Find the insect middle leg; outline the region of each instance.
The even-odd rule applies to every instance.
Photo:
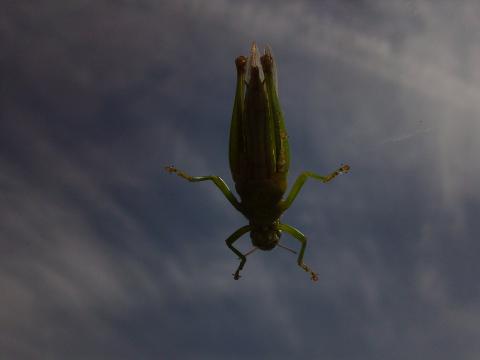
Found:
[[[307,272],[309,272],[313,281],[318,281],[318,275],[309,268],[303,261],[304,253],[306,248],[307,242],[307,238],[300,231],[295,228],[291,226],[286,224],[281,223],[277,226],[279,230],[286,231],[301,243],[301,249],[299,255],[297,259],[297,263],[301,268]]]
[[[174,173],[179,176],[191,182],[197,182],[211,180],[221,191],[232,205],[239,211],[241,211],[241,207],[240,204],[236,198],[223,180],[223,179],[218,176],[201,176],[195,177],[191,176],[186,173],[175,168],[175,167],[171,165],[164,168],[170,173]]]
[[[281,202],[281,207],[283,211],[284,211],[290,207],[306,181],[309,177],[318,180],[322,181],[323,183],[327,183],[339,175],[345,173],[349,171],[350,167],[349,165],[342,165],[340,168],[329,174],[325,176],[319,175],[315,173],[307,171],[304,172],[299,175],[291,189],[289,194],[285,200]]]
[[[251,230],[251,229],[250,225],[246,225],[234,232],[230,237],[226,239],[226,243],[229,248],[239,257],[241,261],[236,271],[233,275],[235,280],[238,280],[240,277],[239,273],[243,268],[246,261],[246,256],[242,254],[239,250],[234,247],[233,248],[233,243],[246,233]]]

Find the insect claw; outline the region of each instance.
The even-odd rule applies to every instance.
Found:
[[[177,169],[172,165],[168,165],[170,166],[165,166],[164,168],[167,172],[172,173],[176,173],[177,171]]]
[[[340,174],[346,173],[350,170],[350,166],[347,164],[341,164],[341,168],[338,170]]]
[[[302,263],[298,265],[300,265],[304,271],[309,272],[311,276],[311,280],[314,281],[318,281],[318,274],[312,271],[306,264]]]
[[[240,276],[241,277],[237,271],[236,273],[232,274],[235,280],[239,280]]]

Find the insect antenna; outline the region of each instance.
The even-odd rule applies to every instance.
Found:
[[[251,250],[244,254],[244,256],[248,256],[249,255],[256,251],[258,249],[257,247],[253,247]]]
[[[278,246],[295,254],[297,254],[297,252],[296,251],[292,249],[282,245],[279,243],[277,243]]]

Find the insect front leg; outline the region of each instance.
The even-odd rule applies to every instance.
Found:
[[[240,277],[239,273],[243,268],[246,261],[246,256],[242,254],[239,250],[234,247],[233,248],[233,243],[246,233],[251,230],[251,229],[250,225],[247,225],[243,227],[234,232],[230,237],[226,239],[226,243],[229,248],[239,257],[241,261],[236,271],[233,275],[235,280],[238,280]]]
[[[191,182],[197,182],[210,180],[218,187],[228,200],[237,210],[241,212],[241,205],[223,180],[223,179],[218,176],[201,176],[195,177],[191,176],[186,173],[175,168],[175,167],[171,165],[165,167],[165,170],[170,173],[174,173],[183,178]]]
[[[306,248],[307,242],[307,238],[300,231],[293,227],[289,225],[280,223],[277,228],[280,230],[285,231],[291,235],[301,243],[301,249],[299,255],[297,259],[297,263],[301,268],[307,272],[309,272],[311,276],[311,280],[316,281],[318,280],[318,275],[309,268],[303,261],[304,253]]]
[[[323,183],[327,183],[337,176],[341,174],[345,173],[349,171],[350,167],[349,165],[342,165],[341,167],[328,175],[324,176],[311,172],[306,171],[300,174],[296,180],[289,194],[285,200],[281,202],[281,208],[283,212],[290,207],[293,202],[306,181],[309,177],[318,180],[322,181]]]

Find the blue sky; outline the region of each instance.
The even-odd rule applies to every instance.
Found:
[[[52,0],[39,5],[31,1],[8,2],[0,16],[0,330],[0,356],[9,359],[361,359],[478,359],[480,355],[480,299],[479,274],[480,154],[480,47],[478,43],[480,5],[474,1],[284,1],[124,1]],[[347,162],[352,171],[326,185],[310,180],[282,220],[300,229],[309,239],[305,261],[320,274],[316,284],[297,266],[293,255],[281,249],[251,254],[239,282],[231,278],[238,262],[223,241],[246,222],[211,183],[191,184],[162,171],[170,163],[194,175],[218,174],[233,188],[228,166],[228,135],[235,85],[234,57],[248,53],[251,42],[272,47],[278,67],[279,94],[286,121],[292,155],[289,183],[304,169],[326,174]],[[247,235],[238,243],[243,252],[252,247]],[[283,244],[297,248],[297,242],[284,236]]]

